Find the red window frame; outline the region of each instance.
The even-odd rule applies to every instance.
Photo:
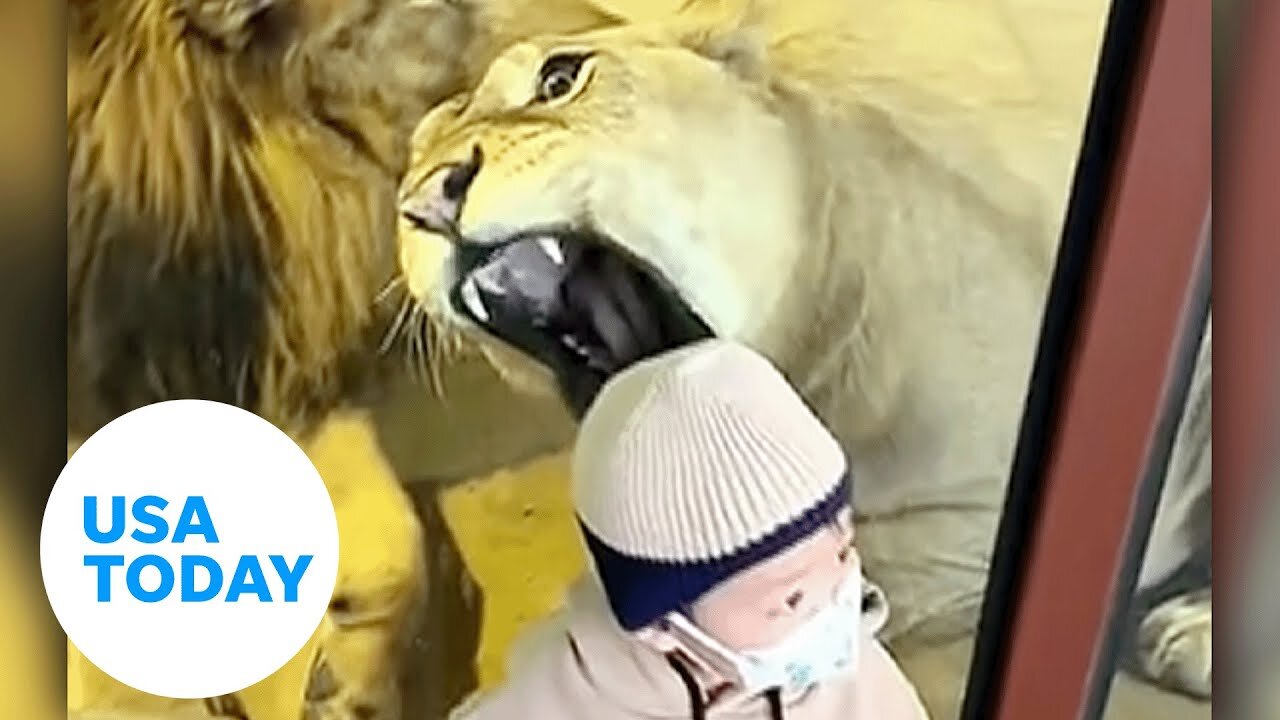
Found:
[[[1197,281],[1207,275],[1212,165],[1211,140],[1211,4],[1206,2],[1114,0],[1082,151],[1022,429],[963,716],[977,720],[1074,720],[1097,715],[1106,696],[1098,684],[1113,670],[1115,600],[1132,587],[1142,546],[1156,498],[1148,469],[1160,449],[1162,424],[1185,376],[1188,335],[1197,331],[1194,314],[1203,314],[1203,296],[1196,302]]]

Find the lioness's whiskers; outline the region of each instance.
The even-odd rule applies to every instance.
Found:
[[[380,344],[379,354],[385,355],[397,339],[400,331],[414,303],[411,297],[407,296],[402,299],[400,307],[395,316],[391,325],[386,332]]]
[[[409,330],[412,334],[410,339],[411,355],[413,362],[413,368],[416,379],[424,383],[429,383],[429,371],[427,365],[427,355],[423,335],[424,324],[426,315],[424,308],[420,303],[414,303],[409,324]]]
[[[446,353],[442,352],[442,345],[437,338],[440,333],[437,324],[429,315],[424,314],[424,319],[422,331],[426,348],[426,354],[428,359],[430,375],[430,388],[437,398],[444,400],[445,396],[442,369],[443,363],[447,360]]]
[[[405,286],[406,280],[404,275],[398,274],[387,282],[383,289],[379,291],[375,298],[375,304],[381,304],[387,300],[393,291]]]
[[[407,316],[406,327],[406,341],[404,345],[404,361],[406,370],[413,379],[417,377],[415,356],[416,350],[416,339],[410,334],[408,334],[408,329],[413,323],[413,314],[411,309]]]

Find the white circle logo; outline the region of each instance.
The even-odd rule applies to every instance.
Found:
[[[297,654],[317,628],[330,601],[337,575],[339,533],[331,499],[313,463],[287,435],[249,411],[215,402],[182,399],[143,407],[114,420],[88,439],[68,461],[48,500],[41,533],[41,567],[51,607],[69,638],[90,662],[117,680],[140,691],[169,698],[196,699],[239,691],[268,677]]]

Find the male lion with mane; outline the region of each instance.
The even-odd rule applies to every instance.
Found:
[[[394,478],[363,415],[337,416],[340,409],[367,405],[402,365],[381,362],[377,351],[396,303],[374,302],[395,275],[396,182],[406,166],[408,132],[432,104],[462,88],[495,50],[525,33],[582,30],[614,21],[594,0],[72,0],[68,5],[67,50],[69,451],[104,424],[137,407],[167,399],[200,398],[234,404],[260,414],[299,440],[320,468],[336,504],[343,550],[333,606],[318,634],[305,699],[311,717],[392,717],[401,653],[411,638],[423,597],[424,557],[418,518]],[[239,700],[215,703],[229,712],[242,712]],[[430,467],[413,469],[414,478],[435,477]],[[426,414],[436,409],[420,384]],[[509,447],[509,457],[532,451]]]
[[[677,18],[519,43],[499,55],[477,86],[430,111],[414,133],[411,169],[401,183],[401,267],[410,290],[439,323],[477,340],[513,384],[558,393],[579,416],[611,374],[640,359],[712,334],[743,340],[776,362],[841,441],[853,464],[860,550],[867,573],[886,589],[893,609],[885,637],[900,652],[962,640],[975,630],[1031,366],[1078,127],[1074,112],[1023,90],[1004,47],[985,47],[972,19],[988,11],[966,3],[691,0]],[[959,699],[964,673],[956,666],[947,680],[921,688],[939,718]],[[906,37],[930,24],[944,47],[911,45]],[[1000,129],[977,123],[981,106],[1009,110]],[[1028,167],[1036,162],[1056,168],[1039,175]],[[967,85],[946,82],[971,72]]]

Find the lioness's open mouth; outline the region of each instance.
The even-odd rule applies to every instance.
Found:
[[[713,335],[712,331],[661,275],[604,238],[583,231],[529,234],[495,245],[458,244],[453,261],[454,277],[459,278],[449,294],[453,307],[488,332],[535,358],[553,371],[572,410],[581,417],[607,378],[637,361]]]

